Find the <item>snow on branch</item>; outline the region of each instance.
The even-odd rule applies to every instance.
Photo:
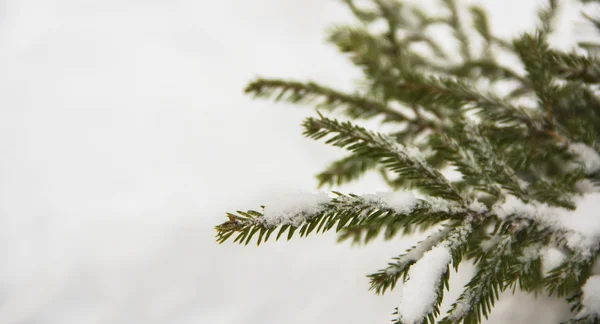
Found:
[[[401,291],[402,295],[398,310],[401,323],[411,324],[416,323],[420,323],[427,314],[431,313],[433,308],[440,296],[440,286],[443,284],[447,285],[447,274],[450,262],[452,261],[452,255],[450,249],[445,246],[437,246],[427,252],[411,267],[409,279],[402,286]]]
[[[264,207],[262,218],[266,226],[275,227],[284,224],[291,224],[296,227],[303,223],[306,217],[317,214],[322,211],[325,206],[331,199],[328,194],[322,192],[314,194],[299,192],[294,193],[289,193],[276,197]]]
[[[446,208],[442,207],[441,199],[437,199],[435,203],[431,204],[425,200],[419,199],[410,192],[400,191],[362,195],[345,195],[338,193],[332,198],[323,193],[316,194],[302,193],[287,195],[278,199],[272,204],[263,207],[261,212],[252,210],[226,214],[230,220],[216,227],[217,233],[217,242],[222,243],[234,234],[238,233],[233,242],[248,244],[254,235],[258,233],[258,239],[257,243],[266,242],[275,229],[279,228],[276,240],[287,230],[289,240],[297,229],[302,237],[316,230],[317,233],[327,231],[335,227],[336,232],[344,228],[350,228],[373,225],[378,227],[393,226],[406,226],[423,223],[432,225],[448,219],[462,219],[467,210],[455,207],[456,202],[448,201]]]
[[[600,170],[600,154],[596,150],[589,146],[583,143],[569,143],[569,151],[575,155],[577,161],[583,165],[584,169],[587,174],[591,174],[596,172]]]
[[[294,103],[313,103],[323,110],[338,111],[353,119],[365,119],[377,116],[390,123],[392,136],[367,130],[348,121],[342,122],[319,115],[304,121],[304,136],[349,150],[350,155],[333,163],[318,176],[319,184],[341,184],[361,177],[367,170],[378,169],[391,188],[410,188],[423,197],[404,191],[359,195],[332,193],[287,195],[259,209],[226,214],[229,220],[217,226],[217,240],[220,244],[233,236],[234,243],[247,244],[254,238],[259,245],[277,231],[275,239],[285,234],[289,240],[297,232],[300,236],[332,230],[341,231],[339,238],[367,242],[383,232],[386,240],[401,232],[437,228],[432,234],[370,276],[371,288],[379,294],[395,287],[401,277],[402,294],[395,321],[406,323],[434,323],[440,316],[442,324],[479,323],[488,316],[501,292],[508,289],[555,294],[573,304],[571,323],[594,323],[600,321],[600,279],[593,269],[600,249],[600,218],[596,215],[600,195],[600,159],[598,141],[600,112],[598,56],[555,51],[547,40],[558,1],[550,0],[550,7],[539,11],[543,28],[508,42],[491,34],[485,12],[473,6],[471,10],[475,26],[485,42],[476,52],[461,21],[460,9],[455,0],[444,0],[447,14],[430,16],[424,11],[396,1],[373,0],[373,7],[363,8],[355,0],[344,0],[350,10],[363,24],[356,26],[338,26],[331,29],[328,39],[363,72],[364,81],[355,92],[342,92],[314,82],[302,82],[260,78],[250,83],[245,91],[258,97],[269,97]],[[438,310],[449,279],[449,265],[457,267],[463,257],[471,259],[477,267],[475,274],[444,318]],[[429,25],[440,24],[451,27],[463,59],[456,63],[425,32]],[[493,56],[496,49],[515,54],[524,67],[525,75],[502,66]],[[462,177],[459,181],[450,181],[439,171],[446,167],[455,167]],[[554,260],[543,253],[560,249],[560,256]],[[426,53],[412,46],[421,43]],[[591,21],[600,29],[600,21]]]
[[[512,252],[513,238],[509,235],[505,235],[495,248],[483,258],[475,275],[467,285],[465,289],[441,323],[447,324],[464,322],[467,323],[480,323],[483,315],[487,318],[493,304],[498,297],[503,285],[504,275],[507,268],[510,264],[506,259],[511,257]]]
[[[533,201],[526,203],[516,197],[509,195],[504,202],[497,204],[493,209],[493,213],[502,219],[513,218],[522,218],[534,220],[542,225],[547,227],[556,233],[562,233],[567,247],[580,253],[585,256],[590,256],[591,251],[595,250],[600,242],[600,219],[597,215],[597,205],[600,198],[600,193],[596,192],[592,192],[573,198],[578,209],[570,210],[562,208],[552,207],[546,204]]]
[[[448,288],[449,272],[449,266],[451,262],[457,267],[461,260],[467,238],[472,232],[472,224],[469,219],[462,222],[451,222],[416,245],[401,256],[394,258],[395,262],[389,263],[388,267],[370,275],[371,283],[371,290],[375,290],[379,294],[385,293],[386,289],[393,289],[399,279],[403,278],[404,282],[401,286],[401,299],[397,310],[399,323],[421,323],[425,318],[433,323],[435,317],[439,315],[439,309],[443,296],[443,290]]]
[[[374,290],[378,294],[383,294],[388,288],[393,290],[398,280],[401,276],[405,281],[407,278],[409,268],[416,262],[423,257],[424,254],[429,251],[442,240],[445,238],[450,231],[450,227],[444,227],[444,228],[431,235],[409,250],[404,254],[394,258],[395,262],[388,264],[388,267],[368,276],[371,280],[371,286],[370,290]]]
[[[578,315],[578,317],[588,316],[592,316],[596,318],[596,320],[600,320],[600,275],[594,275],[589,277],[582,289],[583,294],[582,303],[583,308]]]
[[[451,231],[442,234],[446,234],[443,240],[428,251],[421,255],[416,263],[410,267],[409,274],[401,288],[401,299],[398,308],[399,322],[407,324],[421,323],[426,319],[433,323],[435,318],[440,312],[439,308],[441,304],[444,290],[448,288],[449,272],[450,263],[452,262],[456,268],[462,257],[463,249],[472,230],[471,223],[467,221],[461,225],[458,225]]]
[[[532,201],[526,204],[514,196],[508,196],[505,202],[497,205],[493,208],[493,212],[501,219],[518,227],[519,220],[525,220],[533,222],[529,227],[533,226],[548,234],[541,235],[542,243],[546,245],[550,244],[560,247],[565,247],[569,254],[544,277],[544,286],[550,294],[556,293],[557,297],[570,296],[573,301],[580,300],[581,287],[592,273],[592,269],[600,249],[600,220],[597,216],[597,203],[600,198],[600,193],[594,192],[575,197],[576,210],[553,207]]]

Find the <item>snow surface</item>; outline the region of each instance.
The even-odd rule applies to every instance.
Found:
[[[595,275],[589,277],[585,284],[582,288],[583,292],[582,305],[584,306],[583,313],[594,313],[600,316],[600,275]]]
[[[439,245],[424,254],[423,257],[412,266],[409,272],[409,278],[401,287],[401,297],[398,309],[401,318],[404,323],[420,323],[423,318],[432,308],[437,299],[439,287],[443,273],[448,270],[448,266],[452,259],[450,249],[444,245]]]

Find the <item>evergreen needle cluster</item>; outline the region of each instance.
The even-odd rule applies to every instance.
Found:
[[[327,38],[363,72],[364,80],[354,93],[348,93],[314,82],[259,78],[250,82],[244,91],[252,96],[317,106],[319,114],[304,121],[304,136],[346,149],[349,155],[328,165],[317,177],[320,186],[341,185],[359,178],[371,169],[380,172],[392,189],[388,194],[362,196],[332,192],[331,196],[314,198],[300,207],[243,211],[227,214],[228,220],[217,226],[217,242],[262,243],[277,238],[336,230],[341,238],[366,243],[381,234],[387,239],[419,230],[429,230],[431,235],[369,276],[373,290],[380,295],[400,284],[411,285],[425,277],[431,287],[423,287],[423,298],[411,295],[401,301],[393,317],[396,323],[480,323],[490,313],[501,292],[509,289],[564,297],[572,305],[570,323],[600,323],[600,307],[592,304],[600,298],[598,275],[593,269],[600,249],[600,220],[589,212],[590,202],[600,197],[600,95],[600,70],[599,45],[585,42],[569,53],[552,48],[548,43],[560,5],[554,0],[539,9],[538,28],[509,41],[492,34],[486,12],[479,7],[464,8],[453,0],[440,0],[445,10],[433,16],[418,7],[393,0],[343,1],[358,21],[356,25],[331,27]],[[472,260],[477,270],[446,314],[439,314],[451,267],[457,269],[462,260]],[[388,124],[389,133],[371,131],[355,124],[351,120],[374,119]],[[436,255],[433,270],[414,278],[410,270]],[[447,30],[454,38],[454,51],[434,37],[431,30]],[[550,269],[544,253],[550,249],[560,251],[563,259]],[[516,57],[523,68],[502,64],[499,57]],[[443,172],[453,167],[462,177],[450,181]],[[342,122],[321,113],[336,111],[349,119]],[[600,29],[600,21],[586,15],[592,29]]]

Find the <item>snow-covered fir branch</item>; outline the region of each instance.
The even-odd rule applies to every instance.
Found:
[[[351,119],[379,118],[386,123],[386,132],[371,131],[352,122],[322,115],[304,120],[304,136],[349,150],[351,154],[330,164],[317,178],[320,185],[340,185],[359,179],[369,171],[378,171],[392,190],[388,192],[362,195],[326,193],[290,195],[258,209],[227,214],[228,220],[216,227],[218,243],[232,238],[242,244],[266,242],[271,235],[293,237],[335,230],[342,238],[367,243],[381,234],[387,240],[419,230],[430,230],[430,235],[371,276],[371,289],[380,294],[399,287],[399,306],[393,320],[402,323],[480,323],[489,315],[501,292],[507,290],[556,295],[572,305],[569,323],[597,323],[600,318],[598,255],[600,248],[600,222],[596,212],[600,198],[600,109],[598,44],[587,44],[570,53],[554,49],[549,42],[559,10],[555,0],[540,8],[538,28],[510,40],[494,36],[484,9],[469,7],[472,21],[463,20],[461,1],[440,0],[447,12],[430,14],[415,5],[393,0],[373,0],[370,6],[354,0],[343,1],[360,25],[331,28],[328,39],[361,71],[364,79],[355,93],[345,93],[319,83],[260,78],[250,83],[246,91],[257,96],[303,104],[311,103],[323,110],[340,112]],[[449,266],[457,267],[466,258],[476,265],[475,273],[447,314],[440,314],[440,306],[449,278]],[[442,25],[452,31],[459,51],[446,51],[430,33],[431,26]],[[520,66],[508,66],[496,59],[501,54],[518,58]],[[468,29],[471,22],[483,46],[475,46]],[[600,33],[600,19],[586,16],[591,25]],[[452,167],[461,175],[452,180],[443,174]]]

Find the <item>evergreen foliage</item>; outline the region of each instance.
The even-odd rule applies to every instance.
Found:
[[[548,37],[552,32],[560,2],[553,0],[539,10],[538,29],[509,41],[493,36],[485,10],[475,6],[468,8],[469,19],[462,19],[463,8],[455,0],[441,0],[445,13],[431,16],[418,7],[393,0],[372,0],[369,7],[355,0],[342,0],[359,22],[353,26],[337,26],[329,30],[328,40],[362,70],[365,82],[353,93],[346,93],[317,83],[259,78],[249,83],[245,91],[251,95],[296,103],[313,104],[322,111],[342,113],[350,119],[376,119],[395,127],[396,131],[385,133],[373,132],[355,124],[322,115],[307,118],[303,124],[304,136],[349,150],[349,156],[332,163],[317,176],[319,186],[341,185],[358,179],[368,170],[379,170],[396,194],[405,201],[401,206],[386,197],[333,193],[331,198],[282,217],[267,216],[268,205],[259,211],[239,211],[227,214],[228,221],[216,226],[218,243],[222,243],[234,236],[233,241],[245,244],[266,242],[276,232],[275,239],[335,230],[341,240],[367,243],[381,234],[387,239],[421,230],[429,230],[431,235],[391,261],[386,267],[368,276],[373,290],[379,295],[395,288],[399,280],[410,281],[409,270],[433,249],[444,249],[451,258],[438,274],[433,299],[419,318],[409,318],[399,307],[393,320],[400,323],[480,323],[491,311],[501,292],[508,289],[555,295],[565,299],[573,305],[570,323],[599,323],[600,315],[584,303],[584,285],[590,276],[600,248],[598,237],[591,238],[556,220],[558,216],[578,212],[578,201],[597,190],[600,183],[600,99],[598,89],[600,81],[600,58],[597,44],[583,43],[573,52],[563,52],[549,46]],[[455,270],[464,259],[474,261],[477,271],[447,314],[439,314],[444,292],[447,288],[451,265]],[[456,51],[447,51],[430,33],[435,26],[450,29],[455,39]],[[545,270],[542,250],[559,248],[566,256],[559,265]],[[512,55],[521,61],[524,73],[501,63],[499,55]],[[450,167],[462,174],[462,179],[450,181],[443,174]],[[600,30],[600,20],[586,15],[591,25]],[[585,244],[573,244],[573,237],[588,239]],[[477,33],[477,38],[469,37],[468,25]],[[379,23],[386,26],[383,31],[374,27]],[[407,195],[410,190],[418,197]]]

